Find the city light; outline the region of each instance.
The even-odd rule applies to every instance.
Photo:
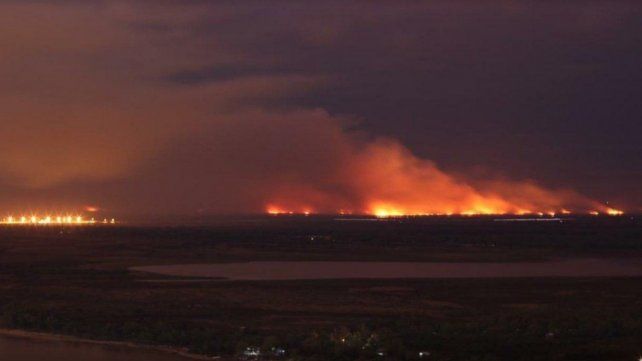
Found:
[[[11,215],[5,217],[0,220],[0,225],[23,226],[38,226],[61,225],[81,226],[103,224],[117,224],[116,219],[113,218],[109,219],[105,218],[99,221],[93,218],[86,218],[81,215],[72,215],[68,214],[62,215],[43,215],[32,214],[28,215],[15,216]]]

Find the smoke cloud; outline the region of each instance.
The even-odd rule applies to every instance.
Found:
[[[531,129],[532,97],[550,93],[546,84],[530,83],[536,93],[522,92],[515,80],[530,76],[513,66],[522,63],[530,71],[538,69],[525,52],[505,50],[504,35],[484,26],[492,17],[487,10],[468,3],[438,2],[431,6],[407,3],[396,6],[345,4],[335,7],[315,5],[313,10],[294,4],[275,6],[252,2],[238,6],[192,2],[109,2],[7,1],[0,3],[0,187],[1,212],[37,209],[82,209],[88,205],[122,214],[172,214],[262,212],[271,209],[298,212],[397,214],[503,213],[605,210],[604,206],[569,188],[593,189],[573,176],[554,178],[560,171],[528,154],[514,141],[525,131],[541,143],[541,152],[554,150],[546,134],[571,134],[542,114],[537,129]],[[632,49],[617,35],[631,24],[625,15],[640,9],[624,1],[610,10],[618,16],[599,15],[588,6],[576,15],[575,8],[541,8],[537,14],[501,1],[494,8],[500,16],[497,27],[528,35],[532,30],[517,20],[549,25],[567,37],[559,41],[585,41],[600,32],[620,49]],[[588,69],[627,69],[620,63],[577,64],[572,45],[543,42],[542,54],[556,54],[559,47],[571,53],[569,62],[551,63],[546,77],[572,76],[582,80]],[[595,122],[574,140],[580,145],[608,132]],[[468,170],[478,165],[497,168],[504,176],[470,177]],[[567,23],[549,23],[548,11],[572,13]],[[504,170],[479,156],[493,151],[506,166]],[[629,168],[604,160],[602,166],[615,171]],[[624,134],[635,134],[635,124],[621,123]],[[624,189],[631,184],[635,174],[620,178]],[[479,53],[478,42],[493,54]],[[533,180],[531,169],[545,178]],[[512,169],[517,162],[533,166]],[[539,134],[540,126],[554,131]],[[505,136],[506,128],[518,136]],[[477,54],[479,63],[468,63]],[[634,95],[630,90],[620,100]]]

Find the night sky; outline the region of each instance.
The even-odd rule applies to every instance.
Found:
[[[294,1],[221,2],[203,1],[0,1],[0,213],[38,209],[80,209],[91,204],[113,214],[191,214],[261,212],[272,202],[309,204],[315,212],[343,208],[360,211],[373,195],[425,202],[470,199],[471,189],[498,194],[513,201],[527,184],[536,198],[555,198],[562,192],[569,201],[546,203],[557,208],[589,199],[637,213],[642,205],[642,1],[428,1],[424,2]]]

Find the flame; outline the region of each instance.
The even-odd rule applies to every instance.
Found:
[[[396,216],[402,216],[407,215],[406,213],[398,209],[396,209],[390,206],[382,205],[384,206],[376,206],[369,212],[373,215],[377,217],[384,218]]]
[[[570,190],[547,189],[529,181],[492,180],[471,182],[447,173],[431,161],[419,158],[397,142],[388,140],[380,140],[368,144],[362,149],[347,157],[335,176],[329,177],[322,184],[299,182],[280,185],[266,209],[268,214],[306,214],[306,209],[314,208],[324,213],[343,214],[362,214],[380,217],[423,216],[440,216],[457,215],[466,216],[489,215],[528,215],[554,217],[559,214],[567,215],[571,213],[621,215],[623,211],[608,207]]]
[[[296,213],[295,212],[290,210],[286,210],[283,208],[275,206],[268,206],[266,211],[267,211],[268,214],[273,215],[292,214]]]
[[[21,225],[25,226],[42,225],[71,225],[75,226],[92,225],[99,223],[93,218],[88,219],[81,215],[72,215],[68,214],[64,215],[42,215],[32,214],[30,215],[22,215],[18,217],[11,215],[4,218],[0,219],[0,225],[15,225],[19,226]],[[116,224],[116,220],[112,218],[110,221],[104,220],[102,223]]]
[[[292,210],[288,209],[278,206],[272,205],[268,205],[266,208],[266,213],[270,215],[303,215],[308,216],[314,213],[312,209],[310,208],[303,208],[299,210]]]
[[[620,210],[612,208],[607,208],[606,212],[608,215],[615,216],[623,215],[625,213],[621,210]]]

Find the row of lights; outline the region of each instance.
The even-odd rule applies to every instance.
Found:
[[[55,216],[57,217],[48,216],[42,217],[34,215],[26,216],[17,217],[9,216],[1,220],[0,224],[5,225],[82,225],[105,224],[116,224],[116,219],[104,219],[99,222],[93,218],[89,219],[86,219],[81,216]]]

